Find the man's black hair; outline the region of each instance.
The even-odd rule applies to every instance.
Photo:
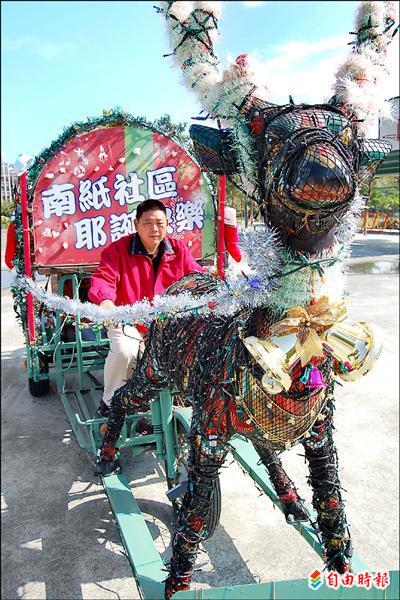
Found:
[[[151,210],[159,210],[163,211],[166,216],[167,212],[164,204],[160,201],[156,199],[148,199],[138,204],[136,212],[136,219],[139,220],[144,213]]]

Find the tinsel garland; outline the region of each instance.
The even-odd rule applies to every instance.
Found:
[[[362,196],[359,189],[357,189],[354,197],[348,208],[348,210],[339,223],[335,232],[335,236],[337,241],[345,247],[346,255],[350,255],[350,246],[354,239],[355,234],[357,230],[357,222],[362,215],[366,205],[366,198]]]
[[[256,174],[254,157],[256,152],[245,114],[241,111],[242,103],[254,93],[259,97],[265,97],[265,86],[259,84],[259,71],[244,54],[241,62],[232,64],[221,73],[218,68],[219,62],[213,51],[213,44],[218,36],[218,20],[222,4],[218,2],[196,2],[193,6],[188,2],[161,2],[157,10],[164,15],[171,48],[175,63],[182,69],[184,83],[188,89],[195,92],[204,107],[212,118],[221,120],[233,126],[233,144],[240,162],[244,186],[253,189],[256,182]]]
[[[212,117],[228,124],[232,128],[233,147],[241,167],[241,189],[252,195],[257,179],[254,156],[255,150],[254,139],[250,132],[246,111],[254,100],[267,100],[267,92],[262,65],[253,64],[254,60],[246,55],[240,56],[221,73],[219,69],[219,61],[214,52],[213,45],[219,35],[218,26],[222,2],[193,2],[168,1],[155,8],[164,16],[174,63],[182,69],[184,83],[188,89],[196,93],[202,105]],[[352,44],[352,52],[337,71],[333,97],[330,102],[346,106],[359,122],[358,127],[360,133],[365,133],[371,121],[384,106],[382,79],[387,76],[387,49],[398,28],[395,23],[398,19],[397,2],[361,2],[355,22],[355,40]]]
[[[248,256],[254,255],[250,265],[255,266],[254,256],[265,256],[264,260],[260,261],[261,267],[252,269],[249,275],[229,276],[223,281],[218,281],[217,292],[203,295],[200,300],[187,292],[171,296],[156,296],[151,303],[146,299],[132,305],[116,307],[110,310],[104,309],[90,303],[83,303],[78,300],[61,297],[45,290],[34,281],[21,274],[17,275],[14,286],[31,292],[33,296],[50,308],[85,318],[96,323],[120,322],[125,323],[149,323],[156,319],[187,317],[189,313],[201,316],[213,315],[217,316],[232,315],[244,308],[261,306],[266,303],[272,290],[276,286],[281,268],[281,249],[275,233],[263,227],[261,231],[249,231],[245,233]],[[257,246],[257,253],[253,250]]]
[[[281,247],[276,234],[265,226],[257,230],[251,229],[245,230],[240,234],[242,246],[246,254],[248,267],[247,272],[236,275],[229,273],[224,281],[217,281],[215,292],[204,294],[201,298],[192,296],[188,291],[172,296],[156,296],[151,303],[146,299],[132,305],[120,306],[109,310],[90,303],[59,296],[44,289],[33,280],[21,274],[17,275],[12,287],[19,292],[30,292],[41,303],[53,310],[75,315],[98,324],[107,324],[111,322],[150,324],[153,320],[171,318],[175,319],[190,316],[228,316],[233,315],[245,308],[255,308],[264,306],[269,302],[281,311],[296,305],[306,306],[310,303],[311,295],[314,299],[326,294],[332,299],[341,298],[343,294],[342,277],[340,262],[345,250],[343,245],[334,251],[324,251],[309,260],[302,254],[296,255]]]
[[[124,111],[120,107],[116,107],[105,112],[102,117],[89,117],[84,121],[73,122],[70,126],[64,128],[62,134],[47,147],[36,156],[34,161],[27,171],[29,188],[34,188],[40,173],[50,159],[54,157],[68,142],[79,134],[103,127],[121,126],[128,127],[142,127],[165,135],[182,147],[192,156],[190,145],[186,139],[162,128],[148,121],[143,117],[136,117]]]

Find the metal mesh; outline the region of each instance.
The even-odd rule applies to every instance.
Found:
[[[238,170],[239,166],[231,147],[228,130],[221,130],[204,126],[192,125],[189,130],[190,137],[192,138],[195,154],[198,161],[202,168],[217,174],[230,174],[234,173]]]
[[[338,109],[326,105],[297,107],[293,105],[277,108],[268,107],[263,111],[256,111],[256,116],[252,119],[264,119],[263,128],[258,137],[258,174],[262,214],[270,224],[280,229],[285,236],[295,235],[299,239],[309,239],[322,236],[337,226],[354,195],[356,187],[356,175],[360,154],[355,125]]]
[[[234,425],[236,432],[249,435],[249,428],[242,424],[249,425],[255,430],[259,437],[261,432],[263,438],[278,447],[284,448],[302,438],[309,430],[326,404],[326,396],[325,389],[311,392],[304,387],[306,386],[295,380],[301,375],[302,370],[299,366],[293,374],[294,384],[288,394],[268,395],[262,387],[259,379],[253,376],[249,370],[243,371],[239,374],[239,380],[240,392],[236,412],[243,419],[234,418]],[[320,370],[324,373],[326,379],[329,375],[330,369],[326,360],[324,365],[319,365]]]
[[[390,143],[380,140],[364,140],[361,145],[361,164],[358,176],[361,184],[368,184],[376,172],[383,160],[390,151],[391,147]]]
[[[358,166],[354,164],[353,153],[356,136],[354,126],[344,117],[325,109],[312,109],[292,110],[284,109],[265,123],[264,133],[260,140],[259,151],[259,159],[263,165],[260,172],[261,184],[265,191],[265,199],[270,192],[291,211],[298,214],[306,212],[311,214],[322,209],[329,210],[348,202],[354,193],[354,169]]]

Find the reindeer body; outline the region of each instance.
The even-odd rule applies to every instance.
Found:
[[[268,471],[281,503],[288,522],[307,520],[308,515],[301,503],[294,484],[283,469],[277,451],[302,441],[310,467],[310,476],[314,491],[314,504],[319,512],[318,522],[327,552],[326,557],[330,568],[343,572],[348,568],[351,548],[337,473],[337,460],[332,438],[333,388],[333,373],[329,356],[317,361],[327,384],[324,389],[309,390],[298,379],[302,370],[300,366],[288,393],[273,396],[265,393],[261,381],[263,372],[244,346],[241,338],[248,335],[267,336],[270,326],[284,313],[261,307],[254,310],[242,310],[230,317],[200,318],[195,316],[157,321],[151,325],[144,353],[131,379],[115,393],[102,450],[102,460],[113,459],[118,438],[126,413],[149,410],[149,399],[165,388],[175,389],[190,400],[194,411],[188,440],[190,444],[189,473],[189,490],[185,496],[174,541],[170,575],[166,585],[166,597],[180,589],[187,589],[200,542],[207,535],[206,526],[214,484],[229,448],[229,441],[233,434],[241,434],[252,441]],[[196,295],[209,292],[223,284],[205,274],[188,275],[168,290],[167,295],[189,290]]]
[[[327,298],[332,305],[343,297],[341,262],[348,250],[363,203],[358,192],[359,184],[371,176],[391,147],[383,142],[366,140],[362,131],[368,117],[374,114],[376,95],[370,90],[379,88],[387,47],[393,35],[396,4],[390,2],[362,3],[356,21],[357,36],[353,51],[338,72],[333,96],[327,104],[277,106],[269,102],[247,55],[241,55],[221,76],[212,46],[216,36],[220,2],[164,2],[158,10],[165,16],[174,57],[189,88],[195,91],[208,113],[225,125],[218,130],[193,125],[190,131],[199,163],[207,170],[228,175],[258,206],[268,230],[279,242],[268,249],[261,234],[254,234],[252,251],[248,254],[249,263],[262,275],[249,280],[252,287],[262,287],[262,293],[225,314],[192,316],[153,321],[143,356],[129,382],[115,393],[101,456],[102,461],[113,460],[115,447],[126,411],[148,408],[148,399],[164,387],[174,387],[192,401],[193,419],[190,434],[189,486],[182,505],[166,587],[166,597],[188,587],[199,544],[204,537],[213,486],[233,434],[240,433],[252,441],[269,472],[288,519],[302,520],[307,517],[294,485],[281,466],[277,451],[302,442],[310,470],[310,480],[328,567],[342,573],[350,568],[351,546],[337,472],[337,453],[332,438],[335,376],[347,363],[338,364],[326,344],[319,352],[309,354],[309,366],[319,371],[321,384],[311,384],[301,359],[290,369],[290,386],[272,389],[257,358],[246,341],[250,338],[268,342],[273,332],[283,328],[285,315],[295,307],[306,315],[298,339],[301,345],[310,333],[310,315],[321,300]],[[225,283],[197,274],[185,277],[166,292],[171,296],[184,292],[200,298],[222,289]]]

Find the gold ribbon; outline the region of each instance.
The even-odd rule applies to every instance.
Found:
[[[271,327],[270,336],[282,336],[297,333],[296,351],[299,353],[302,366],[306,365],[312,357],[320,357],[324,356],[324,351],[319,334],[327,329],[337,322],[343,321],[347,315],[344,301],[330,303],[327,296],[322,296],[319,300],[306,308],[297,306],[287,311],[288,317],[276,323]]]

